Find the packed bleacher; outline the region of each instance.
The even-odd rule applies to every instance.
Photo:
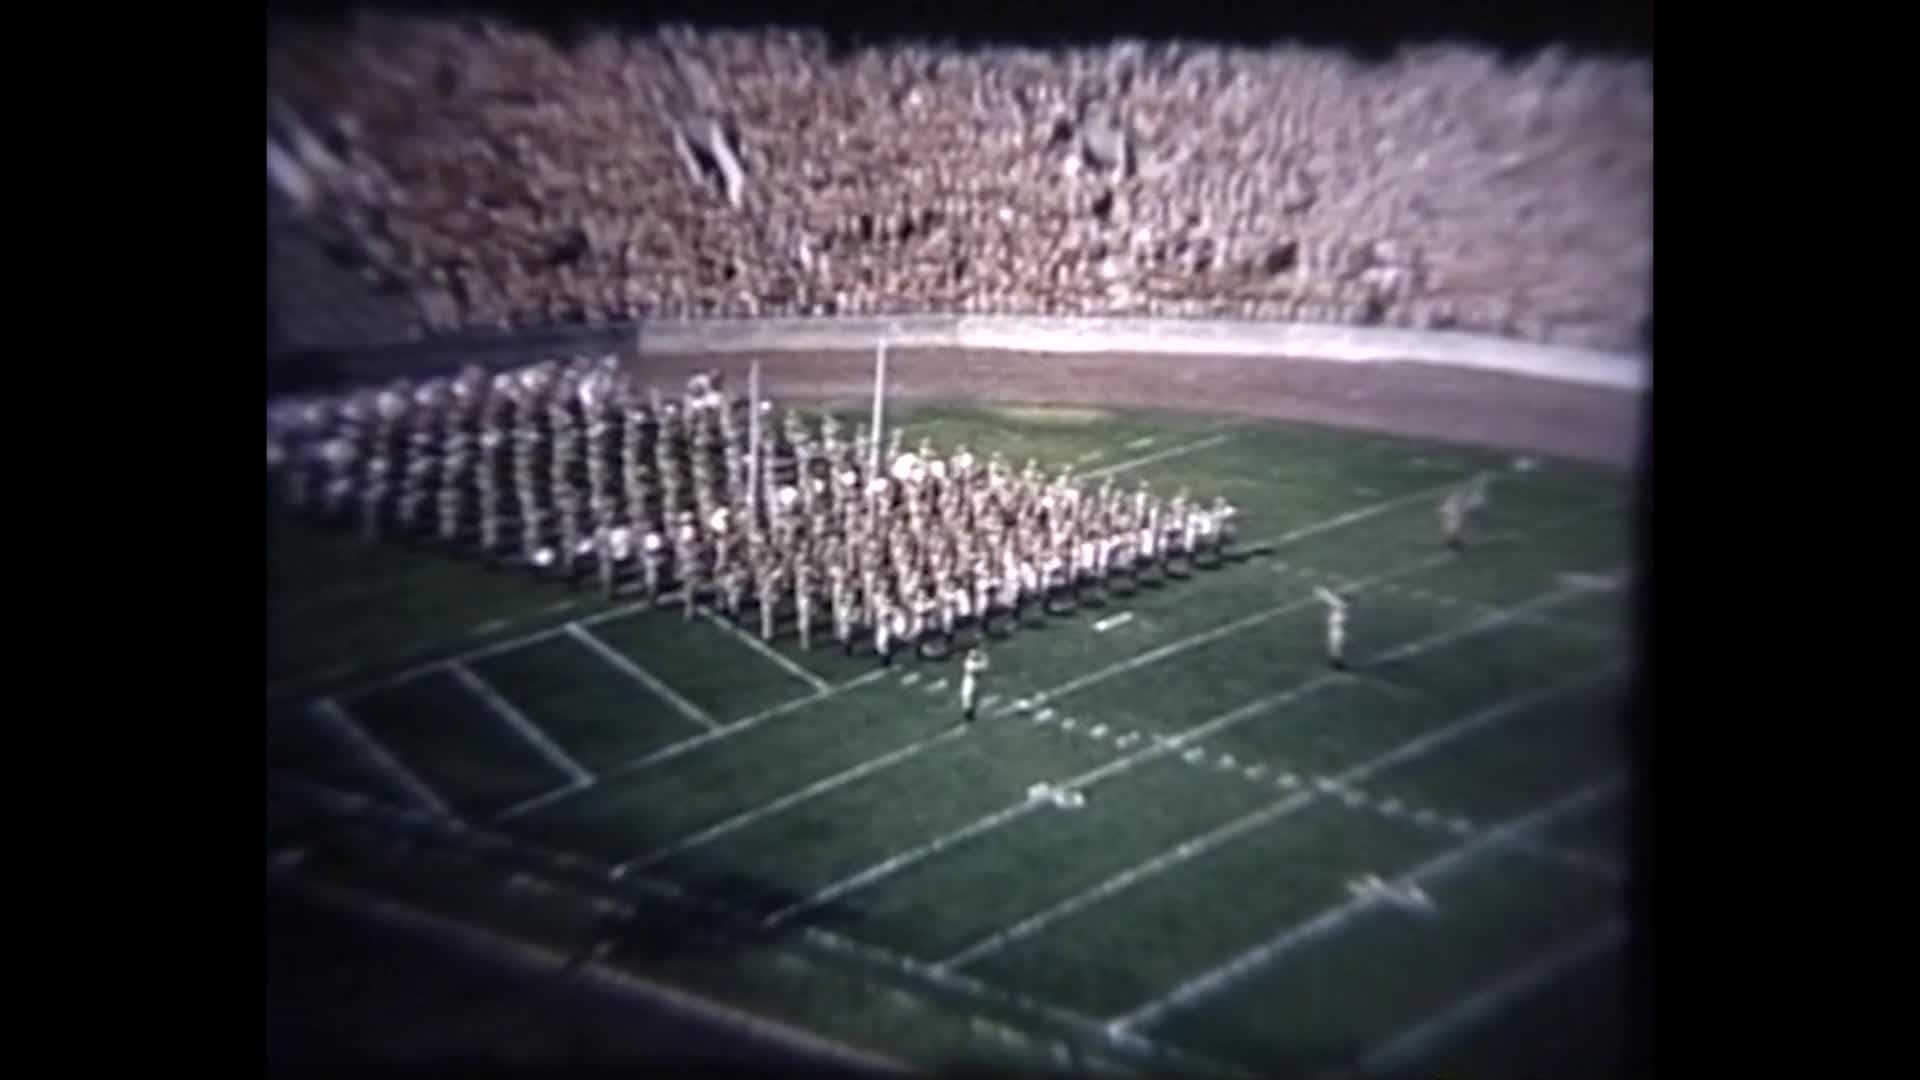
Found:
[[[269,42],[269,189],[367,279],[409,297],[424,333],[665,317],[943,313],[1229,317],[1469,330],[1592,348],[1631,348],[1650,307],[1652,98],[1650,63],[1546,51],[1513,61],[1469,46],[1412,47],[1378,64],[1325,49],[1125,41],[1049,51],[894,42],[838,52],[825,36],[787,30],[609,31],[574,43],[490,19],[366,16],[346,25],[282,28]]]

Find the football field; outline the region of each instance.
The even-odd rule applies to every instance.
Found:
[[[1084,410],[902,410],[906,441],[1074,466],[1082,478],[1228,498],[1240,508],[1235,549],[1223,564],[1115,590],[993,642],[978,721],[960,725],[958,661],[843,655],[823,629],[804,651],[789,625],[770,643],[748,626],[643,605],[269,516],[269,854],[300,877],[396,901],[562,955],[578,956],[915,1068],[1058,1068],[1122,1074],[1611,1075],[1619,1050],[1628,792],[1619,710],[1628,683],[1629,476],[1598,467],[1292,425]],[[1462,554],[1440,544],[1439,499],[1480,471],[1494,476]],[[1349,672],[1327,667],[1320,584],[1350,592]],[[1083,792],[1077,808],[1030,796],[1039,783]]]

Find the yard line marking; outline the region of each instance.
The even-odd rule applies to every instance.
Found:
[[[731,622],[716,615],[711,610],[701,609],[702,616],[717,625],[753,650],[769,660],[786,672],[811,686],[817,692],[824,692],[831,687],[826,681],[780,653],[764,641]]]
[[[1213,995],[1305,943],[1337,931],[1362,912],[1375,906],[1376,898],[1369,896],[1350,899],[1211,969],[1183,982],[1171,991],[1109,1021],[1109,1031],[1122,1040],[1134,1029],[1148,1027],[1175,1011],[1183,1010]],[[1390,887],[1398,890],[1444,877],[1511,839],[1537,830],[1614,792],[1625,785],[1624,776],[1616,775],[1586,786],[1506,822],[1395,877]]]
[[[806,927],[798,939],[820,951],[853,957],[865,964],[883,966],[927,986],[933,986],[1105,1042],[1106,1030],[1089,1016],[954,973],[935,971],[923,962],[819,927]],[[294,792],[338,811],[373,815],[413,828],[447,831],[469,844],[518,853],[546,861],[551,866],[608,877],[607,870],[592,860],[457,821],[445,821],[408,808],[394,806],[357,793],[345,792],[281,772],[269,776]],[[621,879],[645,892],[684,908],[719,915],[750,931],[756,921],[753,915],[726,903],[699,896],[670,881],[634,875]],[[1119,1048],[1152,1056],[1186,1070],[1253,1079],[1256,1074],[1138,1035]]]
[[[449,663],[445,668],[457,681],[523,737],[551,764],[568,776],[574,785],[590,782],[593,775],[570,756],[517,708],[470,669],[461,664]]]
[[[614,649],[601,638],[582,625],[576,623],[568,626],[565,631],[572,638],[670,704],[685,717],[711,732],[719,727],[708,714],[630,658]]]
[[[1509,843],[1508,847],[1514,852],[1616,884],[1622,883],[1626,876],[1626,868],[1616,861],[1582,851],[1564,848],[1520,838]]]
[[[343,737],[371,764],[391,778],[418,802],[434,814],[452,818],[456,816],[450,805],[435,792],[432,787],[409,769],[390,751],[355,721],[342,705],[331,698],[323,698],[310,706],[311,712],[333,728]]]
[[[937,962],[939,967],[959,967],[977,961],[1131,887],[1312,804],[1318,796],[1312,787],[1284,798],[1181,843],[1078,894],[1058,902]],[[1358,783],[1390,767],[1424,756],[1444,745],[1613,673],[1613,667],[1491,705],[1342,772],[1337,778],[1320,778],[1320,790],[1330,792],[1346,784]],[[1278,779],[1279,787],[1294,788],[1296,779],[1290,772]]]
[[[916,671],[903,674],[900,679],[901,684],[905,686],[913,686],[920,678],[920,673]]]
[[[509,625],[509,620],[502,618],[496,618],[470,627],[467,633],[471,636],[483,636],[503,630]]]
[[[1126,460],[1082,473],[1082,480],[1094,480],[1165,460],[1217,446],[1229,440],[1233,433],[1227,432],[1218,434],[1136,458]]]
[[[1380,591],[1449,607],[1463,607],[1478,611],[1494,610],[1495,606],[1485,602],[1423,588],[1396,583],[1380,585]],[[1578,621],[1535,614],[1523,620],[1529,625],[1602,643],[1614,640],[1618,636],[1615,632]],[[1318,580],[1335,580],[1341,575],[1282,560],[1274,560],[1270,565],[1274,572]],[[1561,583],[1571,588],[1581,588],[1579,584],[1561,575]]]
[[[828,691],[802,696],[768,708],[742,719],[652,751],[606,770],[600,776],[601,782],[649,768],[720,740],[742,733],[770,720],[810,705],[824,701],[884,678],[889,672],[884,668],[877,668],[865,674],[832,686]],[[495,816],[495,823],[506,821],[551,804],[586,789],[576,787],[557,789],[524,801]]]
[[[1378,516],[1410,503],[1434,498],[1458,487],[1460,481],[1455,479],[1351,511],[1312,525],[1302,527],[1269,539],[1254,542],[1251,547],[1266,548],[1290,543]]]
[[[1617,917],[1566,942],[1518,970],[1513,971],[1438,1014],[1382,1042],[1363,1057],[1359,1067],[1366,1073],[1386,1072],[1422,1058],[1465,1028],[1476,1026],[1590,962],[1626,944],[1629,934],[1625,920]]]
[[[762,924],[771,927],[931,857],[952,846],[1002,826],[1035,811],[1035,805],[1022,800],[973,823],[894,856],[828,886],[769,915]],[[1292,688],[1256,700],[1187,729],[1162,743],[1121,756],[1097,768],[1055,786],[1064,789],[1087,787],[1260,714],[1282,706],[1338,681],[1338,673],[1325,672]],[[1418,655],[1454,640],[1506,624],[1507,618],[1488,616],[1390,649],[1362,662],[1376,664]],[[1513,607],[1516,611],[1558,602],[1572,593],[1560,588]]]
[[[1152,435],[1147,435],[1130,441],[1124,444],[1124,449],[1135,450],[1141,450],[1145,449],[1156,441],[1157,437]]]
[[[334,695],[344,700],[362,697],[409,682],[442,669],[448,664],[471,664],[489,657],[540,643],[561,635],[569,625],[590,626],[631,616],[650,609],[653,603],[643,600],[608,609],[572,622],[547,627],[444,658],[422,662],[396,671],[376,680]]]
[[[672,857],[776,815],[794,806],[857,781],[874,772],[910,758],[928,749],[965,734],[964,729],[950,728],[942,733],[919,740],[783,795],[652,851],[616,865],[615,869],[625,873],[644,871]]]
[[[1036,694],[1029,702],[1044,703],[1118,676],[1205,645],[1255,625],[1319,603],[1317,596],[1307,595],[1253,613],[1235,620],[1138,654],[1130,659],[1119,661]],[[1390,579],[1419,572],[1451,560],[1451,555],[1435,555],[1359,581],[1350,586],[1354,590],[1368,588]]]
[[[577,605],[578,601],[573,599],[565,599],[550,604],[540,609],[540,614],[556,614],[570,609]]]

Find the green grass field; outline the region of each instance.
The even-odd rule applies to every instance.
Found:
[[[304,852],[299,871],[567,951],[607,943],[607,962],[916,1066],[1155,1072],[1505,1076],[1604,1074],[1617,1063],[1627,792],[1617,712],[1627,682],[1628,477],[1585,466],[1316,429],[1166,416],[927,409],[901,414],[908,436],[1123,477],[1239,504],[1241,558],[1038,624],[995,646],[979,723],[957,728],[957,663],[844,657],[830,643],[803,653],[791,634],[757,649],[730,628],[394,546],[374,546],[269,515],[269,844]],[[1464,555],[1440,546],[1435,505],[1446,487],[1482,469],[1498,473]],[[1354,585],[1350,675],[1327,671],[1313,585]],[[1357,895],[1351,884],[1368,874],[1418,885],[1433,906],[1425,912]],[[1079,810],[1026,799],[1031,783],[1076,781],[1088,797]]]

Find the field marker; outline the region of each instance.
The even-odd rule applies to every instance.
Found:
[[[1126,460],[1089,471],[1082,475],[1081,480],[1095,480],[1150,464],[1217,446],[1232,438],[1232,432],[1218,434],[1136,458]]]
[[[1072,717],[1068,717],[1061,720],[1061,729],[1070,731],[1075,729],[1078,723],[1077,719]]]
[[[506,629],[510,625],[508,620],[503,618],[496,618],[473,626],[466,632],[472,636],[483,636]]]
[[[567,776],[572,784],[579,785],[592,782],[592,774],[576,761],[510,702],[469,668],[456,663],[449,663],[445,668],[456,680],[517,732],[551,764]]]
[[[1091,629],[1097,633],[1104,633],[1110,630],[1126,624],[1132,621],[1135,613],[1128,611],[1103,618],[1091,624]]]
[[[571,609],[577,605],[578,601],[574,599],[563,599],[550,604],[540,609],[540,613],[544,615],[558,614]]]
[[[1439,815],[1431,809],[1423,809],[1412,815],[1412,821],[1417,825],[1430,828],[1438,819]]]
[[[1559,946],[1525,966],[1502,977],[1440,1013],[1384,1041],[1365,1055],[1359,1066],[1364,1072],[1379,1074],[1419,1060],[1460,1031],[1483,1022],[1601,956],[1623,946],[1629,938],[1628,926],[1623,919],[1615,918]]]
[[[816,926],[801,929],[798,939],[818,950],[898,972],[925,986],[932,986],[1098,1040],[1106,1040],[1105,1029],[1089,1016],[954,973],[936,970],[923,962]],[[590,860],[459,822],[444,822],[416,811],[389,805],[355,793],[342,792],[297,777],[278,775],[283,785],[335,809],[393,819],[406,826],[447,829],[468,843],[545,859],[549,864],[593,869]],[[725,903],[691,894],[683,887],[665,880],[634,876],[630,883],[650,894],[684,909],[716,914],[747,929],[755,925],[754,915]],[[1257,1074],[1155,1041],[1146,1036],[1135,1036],[1122,1048],[1151,1055],[1183,1070],[1254,1079]]]
[[[1378,812],[1390,817],[1397,816],[1401,813],[1402,805],[1399,799],[1388,799],[1377,806]]]
[[[419,803],[434,814],[452,818],[456,816],[449,804],[352,718],[341,704],[331,698],[324,698],[311,705],[311,712],[328,724],[356,748],[364,759],[378,770],[388,775]]]
[[[600,782],[647,769],[712,743],[746,731],[777,717],[840,695],[883,678],[889,672],[877,668],[862,675],[835,685],[828,691],[792,699],[712,730],[657,749],[603,771]],[[496,823],[510,820],[586,790],[593,785],[558,788],[510,807],[493,818]]]
[[[901,676],[900,681],[903,686],[911,686],[918,682],[920,678],[920,673],[916,671],[906,673]]]
[[[1203,1001],[1305,943],[1337,931],[1375,903],[1372,897],[1357,897],[1340,904],[1211,969],[1185,981],[1171,991],[1109,1020],[1109,1030],[1122,1040],[1136,1028],[1149,1027],[1170,1014]],[[1509,821],[1402,874],[1389,883],[1392,889],[1403,891],[1412,885],[1423,885],[1454,872],[1510,838],[1536,831],[1624,786],[1624,778],[1617,775],[1574,791]]]
[[[1134,450],[1141,450],[1146,448],[1155,442],[1157,437],[1152,435],[1147,435],[1130,441],[1123,445],[1125,449]]]
[[[667,859],[776,815],[794,806],[855,782],[872,773],[913,757],[926,750],[965,734],[964,728],[950,728],[938,734],[924,738],[778,797],[750,810],[745,811],[651,852],[620,863],[615,867],[625,873],[642,872]]]
[[[1053,718],[1056,714],[1055,710],[1050,707],[1039,710],[1036,714],[1034,718],[1036,722],[1043,723]]]
[[[983,710],[991,709],[1000,699],[1000,695],[995,694],[986,696],[980,703]]]
[[[685,717],[711,732],[718,727],[708,714],[630,658],[616,650],[584,626],[576,623],[565,628],[567,634],[671,705]]]
[[[1299,778],[1294,774],[1290,772],[1281,775],[1276,778],[1276,783],[1283,787],[1290,788],[1299,786]]]
[[[774,912],[762,922],[769,928],[931,857],[952,846],[1010,823],[1032,812],[1032,806],[1023,801],[978,819],[973,823],[877,863]],[[1292,688],[1261,698],[1184,730],[1163,744],[1126,754],[1102,766],[1062,783],[1061,787],[1081,788],[1120,774],[1187,743],[1196,742],[1257,715],[1288,704],[1335,682],[1339,673],[1325,672]],[[1532,608],[1559,603],[1569,595],[1567,590],[1554,590],[1503,610],[1500,614],[1474,619],[1460,626],[1394,647],[1362,661],[1363,665],[1391,662],[1430,651],[1457,639],[1495,629]]]
[[[928,692],[937,693],[944,691],[947,685],[947,680],[943,677],[927,687]]]
[[[1249,813],[1181,843],[1076,895],[1061,901],[939,961],[939,967],[958,967],[979,960],[1132,886],[1310,805],[1317,796],[1310,788]],[[1407,742],[1339,774],[1335,786],[1357,784],[1387,768],[1424,756],[1444,745],[1611,674],[1611,669],[1604,669],[1599,673],[1578,677],[1483,708],[1451,724]],[[1296,787],[1296,777],[1289,772],[1279,779],[1281,787]]]
[[[789,674],[805,682],[817,692],[824,692],[831,687],[826,681],[785,656],[766,642],[726,619],[719,617],[710,610],[702,608],[701,615]]]

